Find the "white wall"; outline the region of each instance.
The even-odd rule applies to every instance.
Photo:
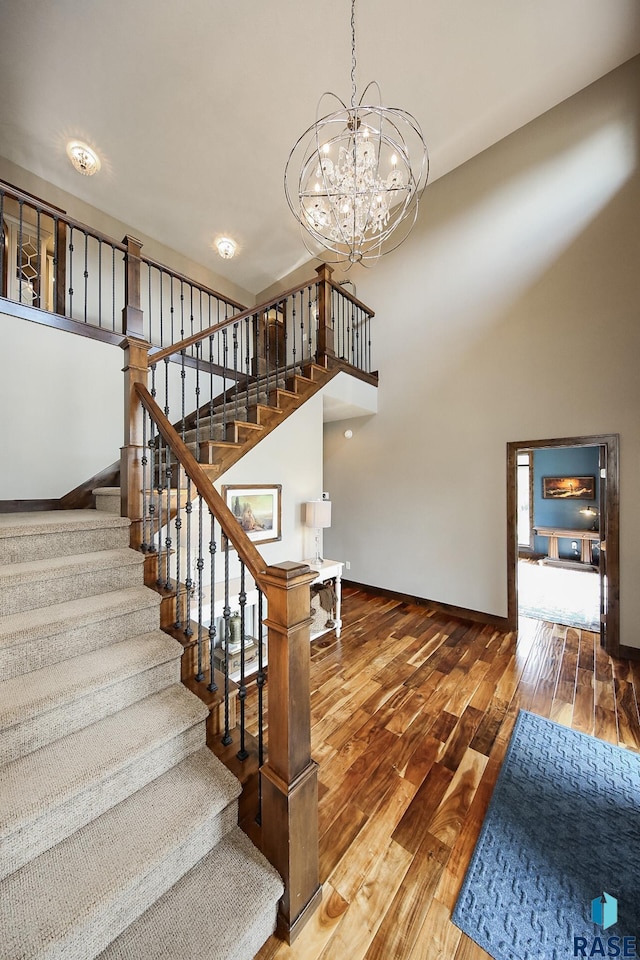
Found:
[[[282,484],[282,540],[257,546],[268,565],[284,561],[297,561],[314,555],[314,532],[304,526],[303,505],[306,501],[320,498],[323,487],[323,431],[321,394],[316,394],[305,403],[224,474],[215,485],[220,492],[223,484]]]
[[[0,436],[1,440],[0,499],[47,499],[60,497],[118,459],[123,439],[123,351],[117,347],[0,313]]]
[[[380,374],[378,415],[325,426],[325,486],[333,497],[334,521],[325,541],[328,554],[351,562],[351,579],[500,616],[507,614],[506,529],[506,442],[616,432],[621,439],[621,643],[640,647],[640,579],[638,483],[640,468],[640,258],[638,144],[640,109],[640,59],[636,59],[427,188],[416,228],[404,246],[372,269],[355,272],[359,298],[376,309],[373,325],[374,364]],[[347,425],[354,431],[352,441],[342,436]]]

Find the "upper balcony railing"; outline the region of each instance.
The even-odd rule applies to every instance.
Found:
[[[322,268],[320,277],[275,298],[271,305],[250,308],[142,254],[142,242],[128,235],[120,242],[70,217],[62,210],[0,180],[0,296],[20,305],[24,313],[33,309],[67,319],[66,328],[116,342],[129,334],[145,340],[172,360],[191,365],[204,361],[231,380],[255,376],[264,361],[265,350],[282,367],[295,366],[302,360],[333,357],[365,373],[371,373],[371,321],[374,313],[331,277],[331,268]],[[283,336],[287,347],[269,341],[258,328],[273,326],[272,336]],[[241,322],[229,327],[223,337],[211,338],[210,331],[220,331],[235,317]]]
[[[142,255],[140,242],[128,236],[121,243],[70,217],[63,211],[0,181],[0,222],[2,233],[0,248],[0,295],[21,305],[47,311],[93,328],[121,336],[127,333],[127,322],[132,320],[131,301],[136,299],[144,316],[143,336],[155,347],[166,347],[246,309],[244,305],[168,267]]]

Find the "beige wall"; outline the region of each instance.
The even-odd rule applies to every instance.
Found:
[[[427,188],[416,229],[401,249],[355,277],[359,297],[377,311],[373,326],[374,364],[380,371],[379,412],[375,417],[325,425],[325,488],[332,494],[334,522],[324,541],[327,554],[350,562],[353,580],[502,616],[507,614],[505,445],[510,441],[606,433],[621,434],[621,642],[640,647],[640,513],[638,487],[640,468],[640,255],[638,150],[640,125],[640,59],[636,59]],[[348,425],[354,432],[350,441],[342,435]]]

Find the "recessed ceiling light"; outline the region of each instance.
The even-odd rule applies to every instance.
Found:
[[[67,145],[66,152],[74,167],[80,173],[87,176],[91,176],[100,170],[101,165],[100,160],[96,152],[85,143],[78,141],[70,141]]]
[[[236,249],[236,245],[234,241],[225,237],[223,237],[216,241],[216,247],[220,256],[224,259],[230,259],[235,255]]]

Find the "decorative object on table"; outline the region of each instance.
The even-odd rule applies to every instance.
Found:
[[[235,611],[231,616],[229,620],[229,650],[234,651],[239,650],[241,646],[242,632],[242,621],[239,612]]]
[[[588,569],[568,569],[520,560],[517,567],[518,587],[518,611],[520,615],[599,633],[600,629],[600,578],[598,573]]]
[[[321,563],[324,561],[320,555],[320,530],[330,528],[331,524],[331,501],[324,499],[322,500],[309,501],[305,505],[305,526],[316,529],[315,544],[315,555],[312,562]]]
[[[332,582],[328,581],[321,583],[315,583],[311,585],[311,611],[312,623],[310,629],[311,635],[328,629],[332,629],[334,625],[334,618],[337,601],[337,595]]]
[[[590,475],[585,477],[542,477],[543,499],[570,499],[595,500],[595,477]]]
[[[356,57],[355,0],[351,0],[351,98],[349,107],[336,94],[326,93],[320,98],[315,122],[300,137],[290,153],[284,175],[285,194],[291,210],[301,226],[303,242],[311,254],[336,262],[358,263],[373,260],[397,247],[407,236],[416,220],[419,201],[428,178],[428,154],[419,124],[412,115],[403,110],[380,105],[380,89],[375,80],[368,85],[356,103]],[[321,104],[325,97],[334,98],[333,110],[320,118]]]
[[[574,937],[585,938],[590,945],[596,937],[636,935],[640,929],[640,899],[637,892],[637,852],[640,847],[640,757],[636,754],[524,711],[520,711],[481,831],[452,916],[452,921],[496,960],[538,960],[582,955],[574,952]],[[605,932],[592,921],[592,900],[606,893],[618,899],[618,921]],[[609,956],[609,952],[590,953],[588,947],[585,956]]]
[[[225,502],[248,537],[255,543],[266,543],[282,539],[281,526],[281,485],[223,485],[222,492]]]

